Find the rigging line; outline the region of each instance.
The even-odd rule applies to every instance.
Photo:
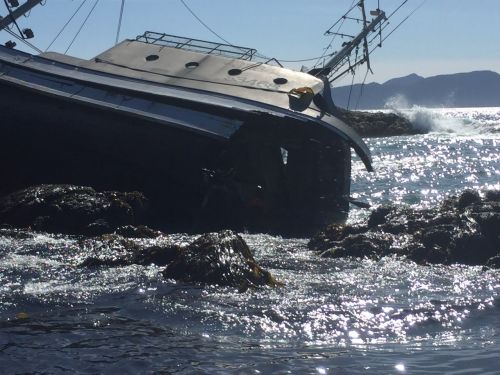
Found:
[[[225,39],[208,26],[201,18],[197,16],[195,12],[188,6],[184,0],[180,0],[180,1],[183,5],[198,21],[200,23],[208,30],[217,37],[223,41],[227,44],[232,46],[235,47],[234,45]]]
[[[66,28],[82,7],[87,1],[88,0],[83,0],[79,7],[76,10],[70,18],[66,23],[61,29],[52,41],[45,50],[45,52],[52,46]]]
[[[367,77],[369,70],[367,69],[365,73],[365,75],[362,83],[360,89],[360,93],[359,93],[355,108],[355,110],[357,110],[359,105],[360,100],[362,96],[364,87]]]
[[[119,37],[122,23],[123,14],[124,12],[125,0],[122,0],[121,5],[119,20],[118,25],[116,36],[115,45],[118,44]]]
[[[22,42],[26,44],[26,45],[39,53],[43,53],[43,51],[35,46],[31,43],[21,37],[20,37],[9,29],[7,28],[4,29],[4,30],[17,39]]]
[[[347,109],[349,109],[351,97],[352,91],[353,88],[355,75],[353,71],[352,74],[352,79],[349,92],[347,107]]]
[[[6,7],[13,22],[18,30],[19,34],[24,40],[23,34],[16,20],[17,19],[13,17],[11,9],[8,4],[7,1],[8,0],[4,0],[5,6]]]
[[[404,4],[405,4],[409,1],[408,0],[404,0],[388,17],[387,15],[387,19],[391,18],[394,14],[402,8]]]
[[[99,0],[96,0],[93,6],[85,19],[79,29],[71,42],[65,51],[65,55],[71,47],[81,31],[93,12],[99,2]]]
[[[229,45],[235,48],[242,48],[237,46],[236,46],[224,38],[207,25],[186,3],[184,0],[179,0],[183,5],[198,21],[201,24],[209,31],[224,42]],[[324,54],[320,57],[316,57],[304,59],[290,60],[281,59],[277,59],[278,61],[291,63],[296,62],[303,62],[312,61],[325,56]],[[257,53],[255,56],[264,59],[271,59],[270,57],[262,54]]]
[[[418,6],[409,14],[396,26],[390,31],[390,33],[383,38],[382,41],[383,42],[394,32],[405,22],[419,9],[425,4],[427,0],[425,0],[421,2],[419,6]]]
[[[314,65],[314,68],[316,68],[322,58],[326,57],[326,51],[331,48],[332,45],[338,35],[338,33],[342,27],[346,19],[342,16],[342,21],[334,34],[334,35],[331,40],[327,47],[324,50],[323,55],[318,58]],[[347,11],[344,15],[348,14],[350,12],[354,9],[356,0],[353,0],[352,4],[351,2],[351,7],[348,12]],[[340,21],[337,21],[329,30],[334,26]],[[329,55],[332,56],[333,54]]]
[[[350,9],[346,12],[345,12],[343,16],[338,20],[328,29],[326,33],[330,32],[332,28],[336,26],[341,20],[345,20],[347,16],[359,3],[355,0],[351,3],[351,5]],[[356,1],[356,5],[355,3]]]

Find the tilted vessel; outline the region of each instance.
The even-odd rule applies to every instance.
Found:
[[[368,170],[372,170],[369,150],[357,133],[336,117],[327,74],[343,57],[339,52],[325,67],[313,72],[297,72],[282,67],[275,61],[256,61],[254,49],[146,31],[135,39],[126,40],[89,60],[52,52],[32,55],[9,46],[0,46],[0,102],[2,146],[0,150],[1,195],[26,186],[45,183],[89,185],[97,189],[140,190],[150,199],[158,214],[172,230],[205,230],[226,227],[287,233],[299,233],[311,231],[326,223],[345,219],[349,208],[351,161],[351,147],[358,154]],[[4,29],[20,16],[38,4],[40,0],[28,0],[0,20],[0,30]],[[385,16],[382,12],[364,26],[358,40],[344,47],[347,56]]]

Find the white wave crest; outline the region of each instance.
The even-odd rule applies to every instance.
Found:
[[[500,108],[429,108],[411,104],[404,95],[395,95],[387,100],[384,107],[388,110],[396,113],[408,119],[415,128],[423,132],[455,134],[462,135],[472,135],[488,133],[498,133],[500,129]]]

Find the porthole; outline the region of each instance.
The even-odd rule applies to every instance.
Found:
[[[228,71],[228,74],[232,76],[234,76],[238,75],[242,73],[242,70],[240,69],[232,69]]]
[[[145,57],[146,61],[151,62],[151,61],[155,61],[159,59],[159,56],[154,54],[153,55],[149,55]]]
[[[199,66],[199,63],[197,62],[189,62],[185,64],[185,67],[189,69],[193,69]]]
[[[276,78],[272,81],[276,84],[279,85],[281,85],[285,84],[289,81],[285,78],[278,77],[280,78]]]

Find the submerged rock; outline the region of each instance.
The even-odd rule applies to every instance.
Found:
[[[412,209],[408,207],[390,206],[382,206],[373,211],[365,225],[330,225],[311,239],[308,245],[310,249],[317,251],[324,257],[342,257],[346,256],[375,258],[392,254],[403,255],[416,262],[424,264],[437,263],[444,264],[459,263],[473,265],[487,265],[491,267],[499,267],[500,247],[500,194],[496,192],[487,192],[483,199],[478,192],[467,190],[458,197],[452,197],[444,201],[440,206],[430,209]]]
[[[144,213],[148,201],[140,192],[130,192],[124,193],[111,191],[97,192],[90,187],[67,185],[41,185],[24,189],[10,194],[0,199],[0,223],[10,224],[17,227],[26,228],[54,233],[97,235],[111,232],[120,227],[135,224],[140,216]]]
[[[181,245],[172,240],[167,236],[162,236],[146,242],[140,239],[125,238],[115,234],[81,240],[81,245],[89,256],[79,265],[85,267],[102,267],[124,266],[132,264],[166,266],[162,273],[164,277],[185,282],[198,282],[206,284],[215,284],[223,286],[233,286],[245,291],[248,287],[257,286],[276,286],[280,285],[269,272],[265,270],[257,263],[245,241],[237,234],[231,231],[223,231],[205,234],[188,245]]]

